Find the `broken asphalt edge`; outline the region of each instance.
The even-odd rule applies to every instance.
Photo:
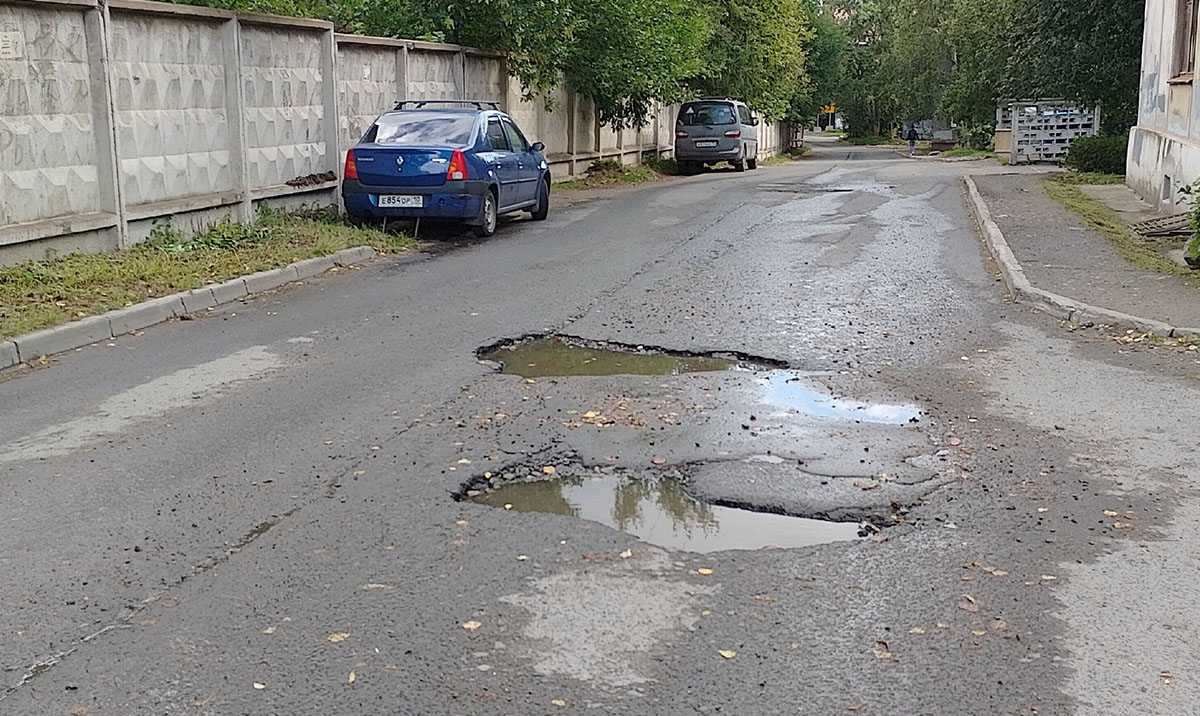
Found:
[[[150,300],[125,308],[32,332],[0,341],[0,370],[47,356],[72,350],[141,330],[166,321],[234,302],[256,293],[278,288],[294,282],[318,276],[335,267],[346,267],[365,262],[377,256],[376,250],[368,245],[341,250],[330,255],[299,261],[278,269],[263,271],[235,278],[224,282]],[[420,260],[424,255],[413,251],[405,260],[410,261]]]
[[[1138,331],[1165,337],[1187,337],[1200,336],[1200,328],[1177,327],[1163,322],[1136,316],[1096,306],[1034,286],[1027,277],[1021,265],[991,214],[972,177],[966,176],[964,180],[969,206],[978,224],[988,251],[999,267],[1001,275],[1011,297],[1015,302],[1027,304],[1038,310],[1061,320],[1076,323],[1105,323],[1129,326]]]

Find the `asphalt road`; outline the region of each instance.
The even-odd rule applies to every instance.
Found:
[[[811,159],[745,174],[720,173],[559,200],[549,222],[513,221],[489,242],[452,241],[419,262],[382,261],[61,357],[48,366],[0,377],[0,713],[7,714],[898,714],[1188,714],[1200,703],[1196,553],[1188,539],[1200,520],[1196,491],[1197,353],[1121,342],[1104,330],[1075,331],[1005,302],[960,196],[959,175],[1000,168],[902,159],[890,151],[820,144]],[[682,475],[695,496],[743,507],[880,525],[868,538],[801,548],[697,553],[659,548],[585,519],[461,503],[452,497],[489,475],[542,473],[547,466],[562,474]],[[900,424],[820,417],[774,405],[756,373],[520,379],[476,359],[477,348],[541,332],[697,353],[728,351],[781,363],[803,386],[863,405],[917,405],[920,421]],[[620,418],[607,426],[581,420],[588,411]]]

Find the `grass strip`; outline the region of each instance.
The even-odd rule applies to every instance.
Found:
[[[417,246],[410,237],[350,226],[333,211],[310,212],[299,216],[265,209],[251,225],[222,221],[200,235],[189,238],[164,223],[156,226],[148,240],[131,248],[95,254],[74,254],[0,268],[0,338],[9,337],[126,307],[142,301],[200,287],[258,271],[282,267],[299,260],[327,255],[346,248],[368,245],[385,252],[403,252]]]

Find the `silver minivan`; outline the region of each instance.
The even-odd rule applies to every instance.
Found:
[[[730,163],[739,172],[757,168],[759,118],[753,116],[747,105],[738,100],[724,98],[689,101],[681,106],[677,117],[675,141],[675,157],[681,173],[694,173],[704,166],[724,161]]]

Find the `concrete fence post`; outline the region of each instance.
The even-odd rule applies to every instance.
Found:
[[[111,19],[107,4],[101,3],[97,8],[84,11],[85,35],[89,62],[94,70],[91,74],[89,90],[92,101],[93,129],[97,150],[97,177],[102,207],[117,217],[116,232],[117,246],[125,249],[128,245],[127,219],[121,190],[119,156],[115,123],[116,119],[112,89],[115,85],[110,59],[110,35]]]
[[[460,50],[456,55],[456,80],[458,92],[457,99],[468,99],[467,95],[466,76],[466,53]]]
[[[575,176],[577,171],[576,161],[577,161],[576,137],[577,127],[576,117],[578,110],[578,98],[576,93],[568,87],[567,92],[567,145],[566,150],[570,157],[569,164],[569,176]]]
[[[396,67],[397,67],[396,80],[396,102],[403,101],[408,99],[409,74],[409,47],[406,45],[397,50]]]
[[[322,33],[320,65],[322,80],[322,99],[324,116],[323,129],[325,144],[325,169],[332,172],[340,179],[342,168],[340,150],[340,133],[336,65],[337,45],[334,30],[329,28]]]
[[[235,188],[241,199],[236,212],[236,219],[245,222],[252,220],[254,215],[253,203],[251,198],[247,146],[247,131],[245,118],[241,60],[241,22],[235,17],[225,22],[221,30],[224,49],[224,72],[226,112],[231,141],[231,169]]]

